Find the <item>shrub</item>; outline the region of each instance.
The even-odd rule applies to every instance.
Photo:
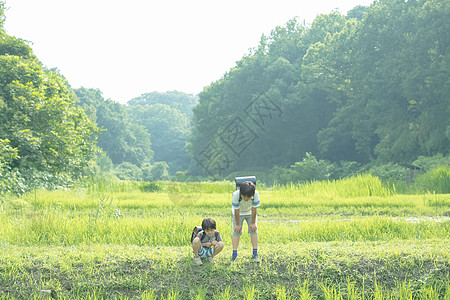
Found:
[[[420,192],[433,192],[437,193],[442,194],[450,193],[450,167],[446,166],[441,166],[434,169],[428,171],[424,174],[417,176],[415,183],[416,187],[418,188]]]
[[[139,185],[139,189],[143,192],[157,192],[162,190],[162,186],[161,182],[157,182],[153,181],[154,182],[144,182]]]
[[[419,156],[417,160],[413,162],[413,165],[420,168],[420,169],[424,171],[428,171],[436,168],[440,166],[450,166],[450,155],[449,155],[445,157],[441,154],[439,153],[431,157],[429,157]]]
[[[142,177],[140,168],[137,166],[129,162],[123,162],[116,167],[115,174],[119,179],[124,180],[133,180],[140,181]]]
[[[292,181],[297,182],[302,182],[328,180],[332,172],[334,165],[326,161],[322,160],[318,160],[310,153],[306,153],[306,155],[301,162],[297,162],[290,167],[292,168],[294,177]]]
[[[405,180],[405,176],[406,168],[397,164],[388,163],[388,164],[372,166],[369,170],[368,173],[373,175],[379,178],[384,181],[391,182],[404,182]]]

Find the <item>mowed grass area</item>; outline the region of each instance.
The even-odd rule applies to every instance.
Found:
[[[92,186],[87,190],[59,191],[55,192],[37,191],[24,197],[5,199],[0,202],[0,299],[39,299],[48,296],[59,299],[450,299],[450,195],[396,195],[395,190],[384,187],[378,179],[370,176],[359,176],[346,180],[260,189],[261,206],[258,210],[259,251],[262,261],[259,265],[252,262],[250,240],[247,234],[243,235],[239,249],[239,261],[235,264],[228,263],[231,253],[231,194],[235,187],[233,182],[205,183],[159,183],[157,192],[142,192],[135,183],[121,183],[120,187],[112,185],[105,187]],[[214,217],[225,243],[225,249],[217,258],[216,266],[206,262],[201,267],[193,264],[189,238],[193,227],[200,224],[204,217]]]

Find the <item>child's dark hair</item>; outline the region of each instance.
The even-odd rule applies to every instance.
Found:
[[[202,230],[212,229],[216,229],[216,223],[214,219],[210,218],[205,218],[204,220],[203,218],[202,225]]]
[[[241,183],[240,188],[240,195],[243,196],[249,197],[253,197],[255,193],[255,186],[253,182],[249,181],[244,181],[246,182]]]

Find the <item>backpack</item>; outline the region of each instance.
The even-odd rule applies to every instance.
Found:
[[[246,181],[251,181],[256,187],[256,177],[254,176],[248,176],[244,177],[236,177],[235,180],[236,186],[236,190],[239,189],[241,184]]]
[[[246,181],[250,181],[254,183],[255,187],[256,185],[256,177],[254,176],[247,176],[245,177],[236,177],[235,180],[236,186],[236,190],[238,190],[239,189],[241,184]],[[242,199],[240,193],[239,195],[239,203]]]
[[[203,231],[202,227],[200,226],[195,226],[192,232],[191,237],[191,244],[195,238],[196,237],[197,237],[200,232]],[[218,235],[218,231],[215,231],[215,236],[217,241]]]

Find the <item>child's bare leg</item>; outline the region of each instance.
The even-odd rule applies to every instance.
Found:
[[[240,240],[240,236],[232,236],[232,244],[233,250],[237,250],[238,248],[239,242]]]
[[[216,246],[215,247],[215,251],[211,257],[214,257],[223,250],[224,246],[224,243],[222,242],[218,242]]]
[[[256,233],[255,235],[251,235],[251,242],[253,249],[257,249],[258,243],[258,236]]]
[[[199,251],[201,247],[201,243],[199,238],[197,236],[193,241],[193,249],[194,255],[195,257],[199,257]]]

